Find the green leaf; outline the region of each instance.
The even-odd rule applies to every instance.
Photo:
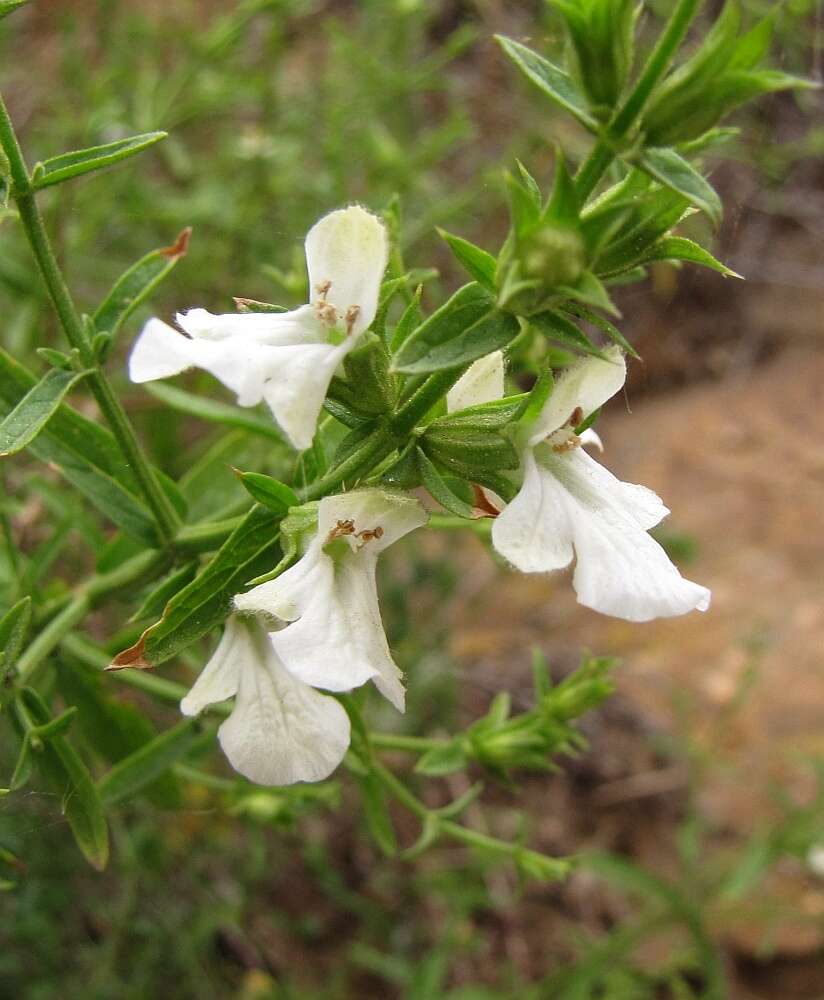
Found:
[[[496,39],[503,49],[505,53],[529,80],[554,102],[570,113],[592,132],[597,132],[598,125],[588,109],[586,100],[576,87],[568,74],[525,46],[505,36],[495,35]]]
[[[28,595],[15,604],[0,620],[0,667],[4,674],[14,667],[27,635],[31,620],[31,599]]]
[[[436,467],[422,450],[418,447],[416,455],[423,482],[423,484],[437,502],[450,512],[460,517],[473,519],[478,515],[474,506],[455,493]]]
[[[147,629],[136,643],[116,656],[111,666],[114,670],[124,667],[149,668],[172,657],[225,620],[231,609],[232,598],[253,578],[258,577],[277,563],[279,555],[279,518],[265,507],[256,504],[197,578],[179,592],[169,601],[159,622]]]
[[[75,372],[58,369],[52,369],[26,394],[0,424],[0,458],[15,454],[28,445],[46,425],[55,412],[65,396],[77,382],[87,375],[89,371]]]
[[[420,302],[422,296],[423,286],[418,285],[412,299],[403,312],[392,334],[390,342],[390,348],[393,352],[397,351],[407,338],[420,324],[422,320]]]
[[[601,350],[582,332],[578,326],[565,316],[558,312],[552,311],[546,311],[529,317],[529,324],[549,339],[570,348],[576,352],[599,357],[603,356]]]
[[[727,277],[742,278],[742,276],[735,272],[719,261],[705,249],[693,241],[683,237],[670,236],[662,238],[649,249],[644,258],[644,263],[659,260],[683,261],[700,265],[714,270]]]
[[[682,157],[674,149],[664,148],[646,148],[640,155],[637,161],[638,166],[666,187],[688,199],[690,203],[704,211],[715,225],[720,222],[723,210],[719,196],[708,182]]]
[[[517,238],[522,238],[534,230],[540,219],[540,203],[536,204],[531,189],[520,180],[510,173],[506,172],[505,179],[510,205],[510,211],[514,232]]]
[[[564,306],[564,310],[574,316],[592,324],[601,330],[616,344],[632,357],[639,359],[641,358],[630,343],[616,326],[596,312],[579,303],[570,303]]]
[[[497,433],[467,430],[460,432],[443,432],[423,435],[420,446],[427,455],[441,466],[457,476],[475,482],[486,473],[495,474],[500,471],[517,469],[519,465],[518,454],[508,439]]]
[[[244,487],[254,499],[280,516],[285,516],[289,509],[300,504],[300,500],[290,487],[276,479],[267,475],[251,472],[243,472],[236,470],[237,475]]]
[[[397,842],[390,814],[387,807],[385,793],[380,779],[371,770],[362,775],[358,775],[358,782],[361,792],[364,811],[364,816],[369,832],[376,844],[386,856],[391,857],[397,854]]]
[[[520,331],[516,317],[494,308],[494,300],[479,283],[471,283],[458,291],[408,337],[395,354],[393,364],[394,370],[408,374],[425,373],[462,366],[508,344]]]
[[[495,284],[495,275],[497,263],[495,257],[483,249],[460,237],[439,228],[438,232],[448,245],[457,259],[473,279],[489,290],[494,292]]]
[[[198,567],[198,560],[192,560],[176,568],[151,589],[137,610],[131,617],[129,621],[139,621],[161,614],[169,600],[192,581],[196,575]]]
[[[155,738],[116,764],[98,783],[98,791],[102,802],[107,807],[120,803],[153,783],[190,750],[193,744],[200,736],[198,719],[186,719]]]
[[[285,440],[274,421],[252,411],[183,390],[177,387],[159,382],[147,383],[144,387],[150,394],[175,410],[198,418],[211,423],[238,428],[281,443]]]
[[[589,271],[584,271],[578,280],[575,286],[558,286],[556,290],[575,302],[599,308],[615,316],[620,317],[620,312],[612,301],[604,285],[596,275]]]
[[[80,175],[107,167],[147,149],[168,136],[166,132],[157,131],[139,135],[98,146],[62,154],[35,165],[32,175],[34,189],[39,190],[62,182]]]
[[[104,676],[100,670],[88,668],[73,657],[65,655],[57,676],[58,688],[65,700],[78,708],[78,726],[86,743],[94,753],[111,765],[119,762],[152,741],[157,734],[152,724],[135,706],[107,695],[104,689]],[[180,807],[181,798],[175,777],[166,773],[146,789],[146,793],[157,806],[168,808]]]
[[[522,183],[530,195],[537,209],[541,209],[543,202],[542,194],[536,180],[523,163],[517,158],[516,162]]]
[[[93,316],[94,325],[97,331],[106,331],[114,337],[128,317],[154,290],[186,254],[192,230],[186,227],[172,245],[151,251],[121,275],[107,294]]]
[[[131,534],[151,544],[157,542],[154,519],[137,494],[138,487],[133,472],[125,462],[113,436],[99,424],[84,417],[64,403],[58,407],[41,434],[29,443],[28,448],[35,457],[53,466],[100,510],[116,524]],[[0,413],[10,412],[37,383],[35,377],[0,348]],[[177,491],[167,478],[159,474],[163,486],[173,499]]]
[[[469,762],[463,741],[458,740],[447,743],[442,747],[436,747],[425,752],[420,758],[415,768],[415,772],[431,777],[438,777],[457,772],[466,768]]]
[[[543,220],[554,225],[576,231],[580,230],[580,221],[579,217],[580,205],[574,180],[571,175],[561,151],[557,149],[553,188],[549,202],[543,216]]]
[[[82,760],[64,736],[57,734],[43,740],[42,748],[32,754],[32,758],[55,791],[62,796],[62,808],[79,848],[90,863],[99,871],[106,867],[109,852],[108,831],[100,799],[91,776]],[[47,726],[52,720],[48,707],[32,688],[24,688],[20,694],[21,706],[35,726]]]

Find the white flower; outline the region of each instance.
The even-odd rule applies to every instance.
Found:
[[[314,225],[306,237],[305,246],[310,288],[310,303],[288,312],[272,314],[257,313],[214,315],[200,308],[176,316],[185,337],[159,319],[150,319],[138,337],[129,360],[129,375],[135,383],[173,376],[194,365],[208,371],[235,393],[240,406],[253,406],[264,400],[295,448],[302,450],[311,446],[317,421],[332,375],[375,317],[382,277],[388,258],[388,242],[384,224],[375,216],[356,205],[327,214]]]
[[[270,634],[273,647],[290,672],[305,683],[333,691],[348,691],[372,679],[379,690],[398,710],[404,711],[404,691],[401,672],[392,658],[380,618],[375,573],[378,554],[393,542],[426,522],[426,514],[418,501],[405,495],[369,487],[319,501],[317,533],[298,562],[283,574],[235,598],[235,606],[242,611],[263,614],[292,624]]]
[[[277,655],[266,632],[256,620],[245,620],[233,615],[227,620],[223,635],[214,653],[180,706],[184,715],[195,716],[206,707],[235,696],[235,704],[231,714],[217,731],[220,744],[233,768],[250,780],[263,785],[285,785],[300,781],[318,781],[324,779],[339,765],[349,747],[350,725],[346,712],[335,699],[320,693],[291,675]]]
[[[560,375],[538,418],[527,428],[520,444],[523,479],[518,493],[494,521],[491,535],[495,549],[522,572],[547,572],[566,567],[576,558],[573,584],[580,603],[600,612],[633,621],[643,621],[709,608],[710,590],[682,578],[660,545],[647,532],[669,513],[659,497],[646,487],[622,483],[584,451],[580,444],[601,442],[592,431],[576,437],[573,428],[621,389],[626,377],[626,365],[619,349],[609,348],[605,360],[589,356],[573,364]],[[497,352],[472,365],[450,393],[465,406],[481,402],[465,390],[477,381],[483,386],[502,384],[503,356]]]

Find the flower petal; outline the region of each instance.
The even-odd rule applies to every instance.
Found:
[[[274,401],[275,415],[289,436],[303,440],[314,435],[314,426],[329,382],[340,359],[352,347],[349,342],[336,348],[318,340],[318,326],[310,306],[292,312],[267,316],[253,314],[216,317],[199,308],[177,318],[191,335],[191,340],[158,319],[149,320],[138,338],[130,358],[129,373],[133,381],[142,382],[175,375],[190,367],[198,367],[210,373],[235,394],[240,406],[255,406],[265,397]],[[265,329],[249,325],[242,334],[231,328],[236,320],[242,328],[246,319],[266,319],[270,325]],[[273,324],[275,320],[283,322],[277,329]]]
[[[475,361],[461,377],[447,394],[447,411],[450,413],[500,399],[504,396],[504,360],[502,351],[495,351]]]
[[[610,347],[603,352],[607,360],[594,357],[586,357],[572,364],[557,377],[553,389],[537,419],[530,429],[529,444],[536,444],[564,425],[576,408],[580,408],[584,417],[588,416],[619,391],[625,382],[626,374],[626,363],[619,347]]]
[[[184,313],[178,313],[176,318],[180,327],[192,338],[208,340],[222,340],[234,338],[275,346],[326,342],[326,331],[318,321],[313,308],[307,305],[288,312],[274,313],[213,314],[202,308],[191,309]]]
[[[262,628],[254,624],[240,626],[247,629],[257,654],[253,663],[244,665],[234,709],[217,733],[221,746],[234,769],[252,781],[266,785],[285,785],[300,781],[318,781],[327,777],[341,762],[349,745],[350,725],[346,712],[336,700],[315,691],[292,676],[278,658]]]
[[[128,365],[129,376],[132,382],[141,383],[176,375],[196,364],[196,352],[190,340],[172,327],[157,318],[152,318],[144,326],[137,338],[130,354]]]
[[[342,360],[355,344],[354,338],[349,338],[338,346],[322,343],[267,348],[262,385],[262,394],[277,421],[297,450],[304,450],[312,445],[318,419],[331,379]]]
[[[348,554],[336,561],[324,554],[315,564],[315,573],[306,580],[300,603],[301,616],[283,630],[270,634],[273,646],[292,674],[308,684],[333,691],[351,690],[371,680],[400,712],[405,707],[401,672],[392,659],[380,617],[375,578],[375,556]]]
[[[516,568],[523,572],[547,572],[567,566],[573,560],[572,529],[561,487],[556,480],[539,469],[532,449],[526,449],[522,456],[523,480],[520,491],[492,523],[492,539],[495,549]]]
[[[345,537],[354,552],[363,551],[375,555],[408,533],[426,523],[428,516],[418,500],[404,493],[376,488],[364,488],[321,499],[318,511],[318,536],[324,542],[340,522],[353,521],[353,532]],[[379,529],[379,536],[371,533]]]
[[[180,706],[182,713],[187,716],[196,716],[207,706],[225,701],[237,693],[241,673],[256,663],[257,653],[250,641],[248,631],[233,615],[227,619],[223,634],[218,645],[189,692],[182,700]]]
[[[573,582],[579,602],[598,611],[631,621],[645,621],[660,617],[668,617],[709,608],[711,595],[708,589],[683,578],[663,549],[646,531],[668,512],[657,496],[643,487],[622,483],[579,448],[573,453],[555,454],[548,447],[539,451],[539,473],[545,481],[554,480],[557,497],[564,506],[577,558]]]
[[[325,300],[343,316],[353,306],[359,307],[359,313],[352,325],[352,334],[357,335],[370,325],[376,313],[381,282],[388,260],[388,240],[385,227],[379,218],[356,204],[330,213],[319,220],[307,234],[305,246],[310,287],[310,302],[315,303],[321,294],[319,290],[330,282],[329,290],[324,293]]]

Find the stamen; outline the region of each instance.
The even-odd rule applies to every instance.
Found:
[[[331,288],[332,284],[331,280],[327,280],[316,285],[315,289],[320,299],[324,301],[328,293]]]
[[[355,534],[355,527],[353,519],[337,520],[335,527],[329,533],[325,544],[329,544],[337,539]]]
[[[356,322],[361,310],[359,305],[352,305],[348,307],[345,316],[346,328],[347,336],[351,335],[355,322]]]
[[[359,551],[367,544],[374,539],[378,539],[383,538],[384,530],[381,526],[377,526],[373,529],[366,529],[360,532],[357,532],[355,536],[360,539]]]
[[[560,454],[563,453],[567,453],[581,446],[581,439],[577,435],[574,434],[557,443],[551,444],[552,451]]]

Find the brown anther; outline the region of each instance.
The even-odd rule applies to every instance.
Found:
[[[347,335],[351,335],[354,325],[360,314],[360,306],[356,305],[352,305],[348,307],[345,315],[346,329]]]
[[[581,445],[581,439],[576,435],[572,435],[572,436],[561,442],[551,445],[552,451],[556,453],[568,453]]]
[[[565,424],[574,428],[578,426],[583,421],[583,409],[578,405],[573,411]]]
[[[331,288],[332,284],[331,280],[327,280],[316,285],[315,289],[320,299],[325,301],[325,298]]]
[[[337,520],[335,527],[329,533],[325,544],[329,544],[337,539],[355,534],[355,527],[353,519]]]
[[[331,327],[336,325],[338,318],[338,313],[334,306],[327,302],[323,299],[319,299],[315,304],[315,308],[316,314],[321,323]]]
[[[380,526],[378,526],[373,529],[366,529],[360,532],[356,533],[356,537],[360,539],[359,550],[374,539],[380,539],[384,533],[384,529]]]

